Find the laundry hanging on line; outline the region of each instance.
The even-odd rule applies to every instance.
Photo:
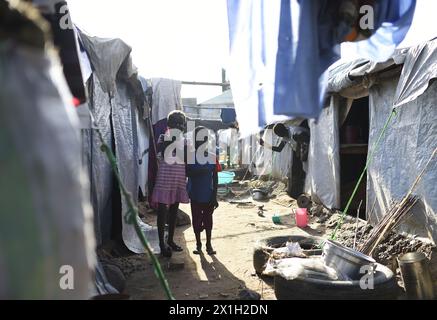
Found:
[[[227,0],[230,46],[230,57],[228,70],[240,129],[242,136],[247,136],[260,130],[268,124],[295,118],[317,118],[322,108],[327,82],[327,68],[340,58],[340,43],[348,39],[356,24],[361,3],[373,3],[375,32],[367,39],[357,42],[357,50],[363,53],[363,58],[380,59],[392,54],[397,45],[403,40],[411,24],[416,2],[415,0],[386,0],[364,1],[342,0],[335,1],[321,0],[298,1],[294,0],[268,1],[247,1]],[[351,20],[351,8],[355,8],[355,20]]]
[[[416,0],[384,0],[382,1],[375,1],[375,27],[376,31],[368,40],[354,42],[349,44],[349,49],[354,51],[362,57],[370,60],[374,62],[382,62],[388,60],[392,55],[398,45],[403,41],[409,30],[413,20],[416,6]]]
[[[181,88],[182,84],[181,81],[174,80],[170,79],[160,78],[152,78],[152,88],[153,92],[152,103],[152,124],[155,125],[159,121],[166,118],[171,111],[178,110],[182,110]]]

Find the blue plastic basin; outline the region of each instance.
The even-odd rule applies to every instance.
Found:
[[[224,171],[218,173],[218,184],[221,185],[230,184],[234,180],[235,174],[234,172]]]

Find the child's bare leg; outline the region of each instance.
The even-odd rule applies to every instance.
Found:
[[[209,255],[213,255],[217,253],[216,252],[213,248],[211,243],[212,235],[212,231],[211,229],[207,229],[206,231],[205,229],[207,241],[206,244],[206,248],[207,252]]]
[[[170,247],[173,251],[180,252],[184,250],[179,246],[175,244],[174,239],[174,235],[175,231],[177,214],[179,205],[179,203],[174,203],[176,204],[171,205],[169,209],[169,217],[168,221],[169,227],[168,238],[167,242]]]
[[[213,214],[214,208],[210,206],[204,213],[203,218],[207,241],[206,242],[206,249],[208,254],[211,255],[216,254],[216,252],[213,248],[211,242],[212,237],[213,219]]]
[[[202,248],[201,237],[201,233],[199,232],[195,232],[196,242],[196,250],[193,251],[194,254],[201,254]]]
[[[167,213],[167,209],[165,205],[163,204],[159,204],[158,207],[157,219],[157,223],[159,242],[160,247],[161,251],[161,255],[165,257],[171,257],[171,250],[165,243],[164,237],[165,231],[165,226]]]

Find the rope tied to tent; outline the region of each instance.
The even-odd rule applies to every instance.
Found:
[[[340,218],[334,230],[334,231],[330,237],[331,240],[335,240],[338,231],[341,227],[348,212],[352,202],[365,175],[379,146],[382,139],[386,132],[388,127],[396,113],[396,108],[392,108],[392,109],[383,127],[373,148],[370,154],[367,159],[366,164],[360,176],[350,197],[343,212],[342,213]]]
[[[163,273],[162,269],[158,260],[154,254],[144,234],[138,221],[138,210],[133,201],[132,196],[123,183],[120,175],[116,158],[109,146],[104,141],[103,136],[94,119],[92,112],[90,110],[91,119],[101,143],[100,149],[106,156],[111,166],[119,186],[122,196],[124,197],[128,207],[128,210],[123,218],[125,222],[134,226],[136,233],[145,249],[151,261],[154,268],[154,272],[161,284],[164,290],[168,300],[175,300],[170,289],[166,278]]]

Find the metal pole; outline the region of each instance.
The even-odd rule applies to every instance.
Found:
[[[226,70],[224,69],[222,69],[222,83],[226,83]],[[229,88],[226,86],[227,87],[223,86],[222,86],[222,90],[223,92],[227,90]]]
[[[182,81],[181,83],[185,85],[198,85],[215,86],[221,86],[223,88],[227,88],[229,85],[229,83],[223,82],[224,83],[210,82],[205,82],[187,81]]]

